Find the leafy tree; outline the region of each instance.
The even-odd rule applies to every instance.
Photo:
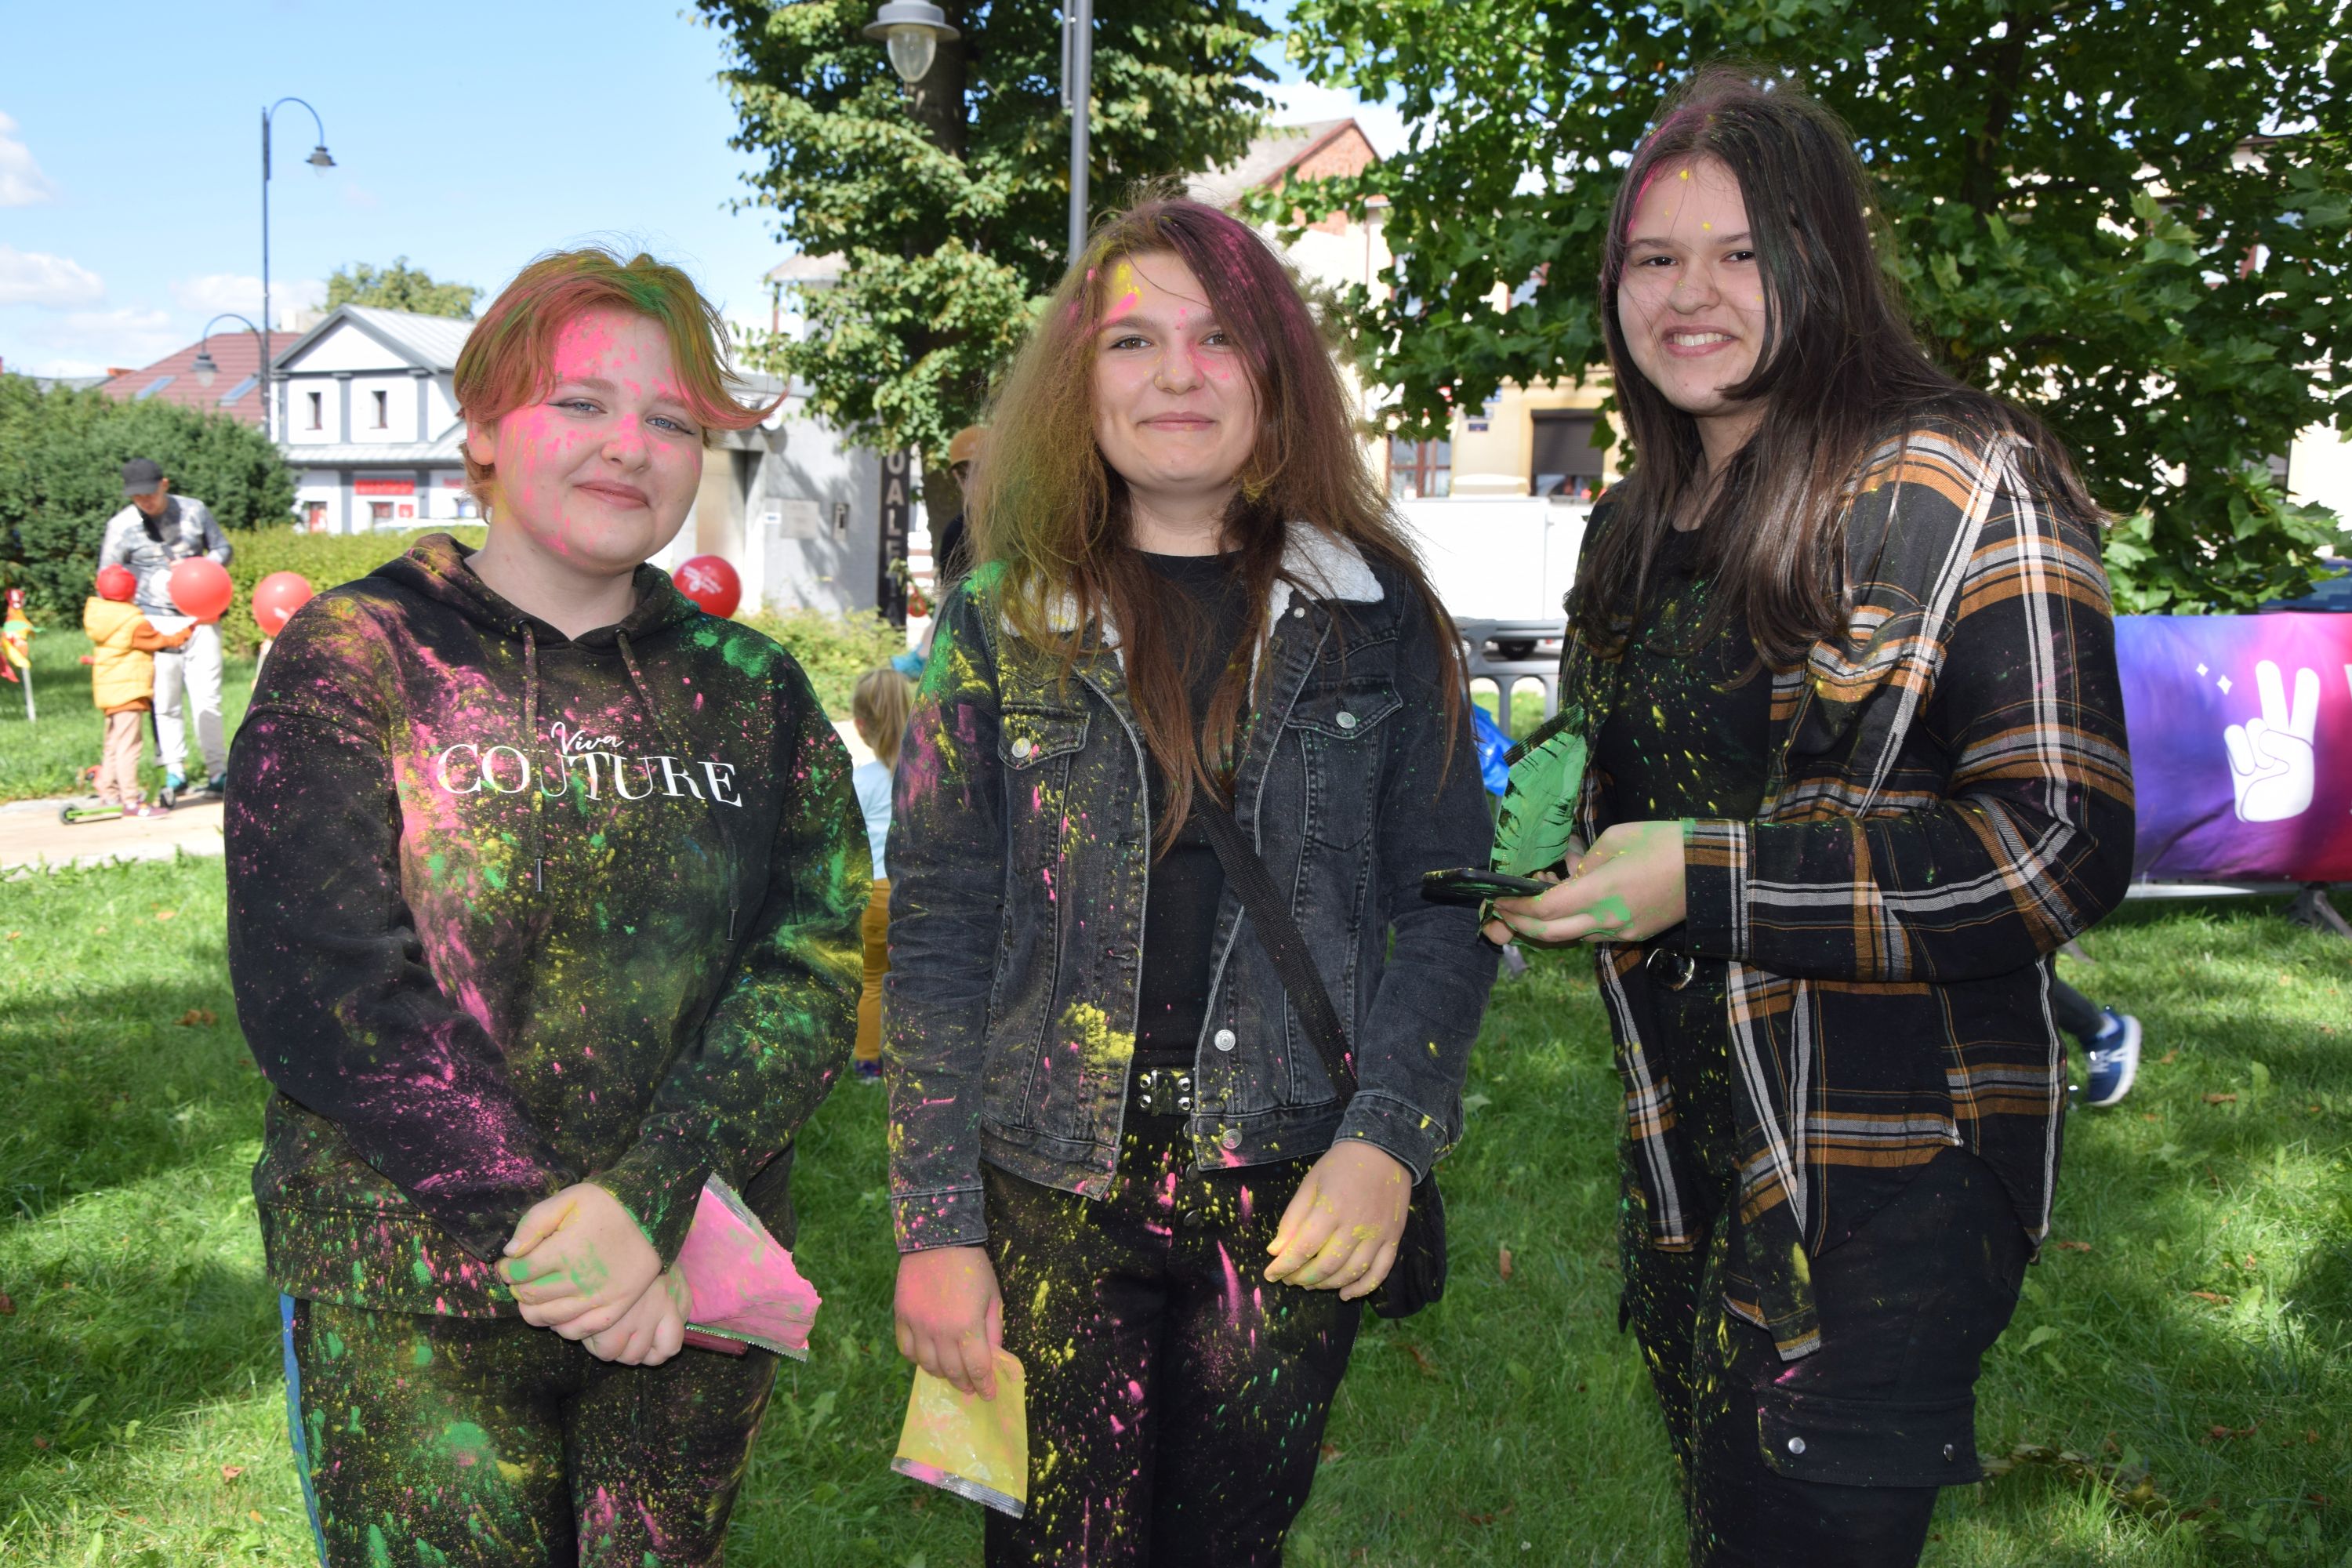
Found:
[[[1354,301],[1381,378],[1398,384],[1405,415],[1435,424],[1502,382],[1574,378],[1605,360],[1592,284],[1617,174],[1664,89],[1694,64],[1732,53],[1792,77],[1844,117],[1874,178],[1900,277],[1924,333],[1959,376],[2034,407],[2075,451],[2096,497],[2126,518],[2109,540],[2109,565],[2123,608],[2179,613],[2238,609],[2305,588],[2316,546],[2337,538],[2332,514],[2287,503],[2264,469],[2305,427],[2345,421],[2352,316],[2344,294],[2352,229],[2352,64],[2341,0],[1657,0],[1643,5],[1516,0],[1299,0],[1288,47],[1315,79],[1401,100],[1416,131],[1409,152],[1325,193],[1339,203],[1386,195],[1393,294]],[[1507,314],[1487,305],[1496,287],[1522,292]]]
[[[325,305],[328,311],[346,303],[458,319],[472,320],[473,306],[484,290],[471,285],[436,282],[425,269],[410,268],[404,256],[396,257],[390,267],[380,269],[362,261],[334,270],[329,280]]]
[[[120,466],[135,456],[157,460],[178,491],[204,500],[226,529],[289,521],[296,491],[292,474],[274,446],[253,426],[226,414],[186,408],[159,399],[121,404],[94,389],[37,391],[27,378],[0,375],[0,585],[25,585],[33,603],[54,611],[76,610],[90,592],[106,521],[123,506]]]
[[[697,0],[707,23],[724,32],[734,65],[723,75],[742,120],[734,145],[767,161],[748,181],[782,241],[811,256],[839,252],[847,262],[840,283],[810,298],[806,342],[760,338],[753,357],[812,386],[814,412],[878,447],[917,447],[929,476],[943,480],[946,441],[980,413],[992,376],[1024,336],[1034,303],[1057,281],[1066,260],[1068,119],[1059,107],[1060,16],[1045,0],[945,0],[942,8],[962,37],[941,45],[932,68],[912,91],[902,87],[877,44],[859,34],[876,11],[872,0]],[[1237,0],[1120,0],[1096,22],[1089,176],[1098,208],[1118,201],[1135,183],[1204,170],[1239,155],[1268,104],[1255,84],[1271,75],[1252,53],[1270,30]],[[931,494],[935,516],[953,510],[952,490]]]

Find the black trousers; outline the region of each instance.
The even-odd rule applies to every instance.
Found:
[[[2073,1036],[2087,1048],[2090,1041],[2105,1026],[2105,1017],[2100,1008],[2077,990],[2053,976],[2051,983],[2050,1003],[2053,1019],[2063,1030]]]
[[[1718,1218],[1709,1247],[1678,1254],[1649,1248],[1635,1204],[1620,1241],[1626,1279],[1625,1309],[1647,1363],[1680,1470],[1693,1568],[1895,1568],[1917,1563],[1939,1487],[1977,1480],[1972,1394],[1982,1357],[2013,1315],[2029,1245],[1998,1176],[1974,1154],[1954,1148],[1938,1154],[1897,1197],[1842,1245],[1812,1258],[1810,1268],[1822,1325],[1822,1348],[1794,1362],[1781,1362],[1769,1334],[1725,1309],[1722,1284],[1730,1228]]]
[[[1362,1303],[1263,1279],[1269,1242],[1310,1161],[1190,1173],[1183,1117],[1141,1116],[1131,1107],[1111,1193],[1098,1203],[985,1168],[988,1246],[1003,1293],[1004,1343],[1024,1364],[1030,1451],[1029,1499],[1024,1518],[988,1513],[985,1559],[991,1568],[1278,1565],[1284,1539],[1313,1482],[1322,1433],[1359,1329]]]

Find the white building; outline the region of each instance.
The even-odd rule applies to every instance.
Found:
[[[457,357],[472,326],[471,321],[346,304],[329,313],[277,356],[274,419],[281,447],[297,476],[297,512],[317,531],[352,532],[381,527],[401,528],[473,518],[477,509],[463,485],[462,431],[451,387]]]

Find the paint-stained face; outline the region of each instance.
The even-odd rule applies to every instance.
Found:
[[[1718,160],[1705,157],[1657,168],[1634,205],[1617,303],[1620,322],[1636,367],[1676,407],[1698,419],[1757,417],[1761,410],[1736,405],[1721,394],[1753,373],[1765,335],[1764,282],[1742,195],[1733,173]]]
[[[1141,498],[1181,501],[1230,493],[1254,447],[1258,425],[1257,402],[1242,358],[1191,269],[1172,252],[1150,252],[1114,262],[1098,286],[1106,289],[1105,321],[1097,338],[1093,381],[1096,437],[1107,461]]]
[[[584,311],[565,326],[555,345],[550,384],[541,396],[488,424],[468,421],[467,441],[474,457],[496,468],[492,520],[576,571],[625,572],[656,552],[677,534],[694,499],[702,468],[702,430],[688,404],[664,327],[651,317],[611,308]]]

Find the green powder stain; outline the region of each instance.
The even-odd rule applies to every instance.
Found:
[[[1601,929],[1612,931],[1621,929],[1632,923],[1633,916],[1630,907],[1622,895],[1611,895],[1596,901],[1591,911]]]
[[[431,1268],[425,1258],[421,1254],[413,1260],[412,1272],[415,1282],[420,1285],[431,1285],[433,1278]]]
[[[370,1568],[392,1568],[392,1561],[387,1542],[380,1527],[371,1523],[368,1530],[367,1545]]]
[[[476,1423],[462,1421],[449,1425],[443,1432],[441,1445],[445,1451],[461,1463],[492,1460],[495,1457],[488,1434]]]
[[[434,1357],[430,1344],[421,1340],[415,1344],[412,1356],[413,1364],[418,1368],[427,1367],[432,1363]]]
[[[345,1343],[337,1333],[331,1330],[325,1336],[325,1346],[329,1361],[340,1360],[345,1352]]]

